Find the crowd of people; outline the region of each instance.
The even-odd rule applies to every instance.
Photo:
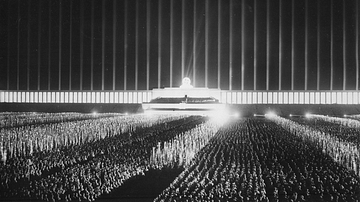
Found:
[[[310,115],[309,119],[310,118],[319,120],[323,120],[327,122],[341,125],[352,128],[360,129],[360,121],[356,120],[357,119],[347,118],[336,117],[320,115],[314,114],[315,115]]]
[[[124,183],[128,179],[134,176],[144,174],[150,167],[149,161],[151,153],[152,147],[156,146],[158,142],[168,141],[178,134],[190,130],[205,121],[203,117],[175,116],[168,116],[162,115],[154,117],[147,117],[145,122],[143,116],[136,115],[132,115],[133,117],[123,121],[128,127],[133,128],[116,135],[108,135],[101,139],[85,142],[81,144],[74,144],[47,151],[37,152],[30,156],[20,156],[15,158],[11,158],[6,164],[0,166],[0,175],[1,179],[0,190],[0,198],[8,198],[19,196],[29,199],[38,199],[48,201],[69,201],[78,200],[92,201],[102,194],[107,193]],[[136,127],[138,123],[142,127]],[[117,121],[114,125],[119,124]],[[86,127],[93,127],[89,125]]]
[[[103,113],[99,114],[95,113],[86,113],[88,114],[81,113],[69,112],[59,113],[46,113],[26,112],[4,112],[0,114],[0,128],[4,128],[17,127],[38,124],[55,123],[59,122],[76,121],[78,120],[93,119],[104,117],[118,116],[120,114],[114,113]]]
[[[93,119],[62,121],[54,123],[44,123],[5,128],[0,129],[0,147],[2,163],[0,167],[0,199],[37,199],[47,201],[93,201],[101,195],[108,193],[120,186],[127,180],[138,175],[145,175],[149,169],[169,169],[181,167],[186,169],[154,201],[185,200],[226,201],[360,201],[360,149],[350,138],[339,137],[355,135],[356,129],[319,118],[291,120],[275,116],[271,116],[229,120],[227,124],[221,125],[206,117],[181,115],[130,115],[104,117]]]
[[[202,149],[216,133],[222,125],[210,119],[206,122],[202,124],[197,126],[191,130],[179,134],[174,138],[167,142],[160,144],[159,142],[157,146],[152,148],[152,154],[150,159],[150,163],[153,168],[158,169],[162,169],[163,167],[170,168],[185,168],[189,166],[196,153]]]
[[[335,137],[341,140],[342,141],[351,143],[356,145],[360,148],[360,137],[359,135],[360,131],[360,127],[357,127],[356,123],[360,123],[360,121],[349,119],[334,117],[330,117],[319,115],[314,115],[309,118],[305,119],[294,118],[290,119],[298,123],[309,126],[313,128]]]
[[[359,133],[345,133],[339,129],[339,125],[332,123],[327,123],[323,121],[315,119],[298,119],[296,120],[303,123],[301,124],[292,120],[287,119],[277,116],[267,116],[272,120],[283,127],[288,131],[306,140],[316,143],[318,147],[322,149],[324,153],[329,155],[337,162],[341,164],[354,172],[360,177],[360,149],[359,144],[355,142],[349,141],[350,136],[357,138]],[[340,128],[345,129],[347,128],[341,127]],[[350,128],[346,129],[354,130]]]
[[[190,166],[183,171],[154,201],[278,201],[360,201],[360,178],[336,162],[322,151],[314,142],[306,140],[292,133],[270,120],[261,118],[254,118],[238,121],[221,128],[205,147],[197,153]]]
[[[180,118],[182,116],[173,116],[163,115],[157,118],[152,118],[151,116],[138,114],[140,115],[124,116],[113,116],[109,117],[101,115],[93,115],[101,117],[96,119],[76,120],[71,121],[42,124],[28,125],[19,127],[1,128],[0,131],[0,153],[3,164],[7,159],[22,156],[32,155],[34,152],[49,151],[63,146],[76,145],[82,144],[90,141],[102,139],[106,137],[128,132],[132,132],[138,128],[149,127],[160,122],[167,121]],[[73,114],[68,114],[67,120],[72,119]]]

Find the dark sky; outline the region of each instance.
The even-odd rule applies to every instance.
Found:
[[[359,1],[355,0],[183,0],[50,0],[0,0],[0,90],[142,90],[180,85],[183,76],[189,76],[196,87],[204,87],[237,90],[351,90],[358,88],[359,48]]]

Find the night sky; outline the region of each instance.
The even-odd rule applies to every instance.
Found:
[[[195,87],[219,88],[225,90],[359,90],[359,0],[157,0],[0,0],[0,90],[146,90],[156,88],[180,86],[182,77],[187,76],[191,78]]]

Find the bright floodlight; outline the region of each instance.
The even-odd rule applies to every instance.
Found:
[[[294,115],[290,114],[289,116],[292,117]]]
[[[234,115],[235,118],[239,118],[240,116],[240,115],[237,111]]]
[[[186,77],[184,77],[182,81],[182,86],[181,84],[180,88],[186,88],[184,89],[189,88],[193,88],[192,84],[191,86],[191,82],[190,78]]]
[[[277,116],[275,112],[269,112],[265,114],[265,115],[269,117],[273,117]]]
[[[93,114],[91,115],[96,116],[97,114],[97,112],[95,111],[91,113]]]
[[[305,116],[306,118],[310,118],[311,116],[311,114],[310,113],[306,113]]]

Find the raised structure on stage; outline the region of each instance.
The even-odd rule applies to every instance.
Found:
[[[199,88],[194,88],[191,84],[191,80],[186,76],[182,81],[182,85],[178,88],[172,88],[156,89],[152,90],[152,95],[153,99],[148,102],[143,102],[142,106],[144,110],[216,110],[225,106],[219,102],[221,95],[221,90],[217,89]]]

